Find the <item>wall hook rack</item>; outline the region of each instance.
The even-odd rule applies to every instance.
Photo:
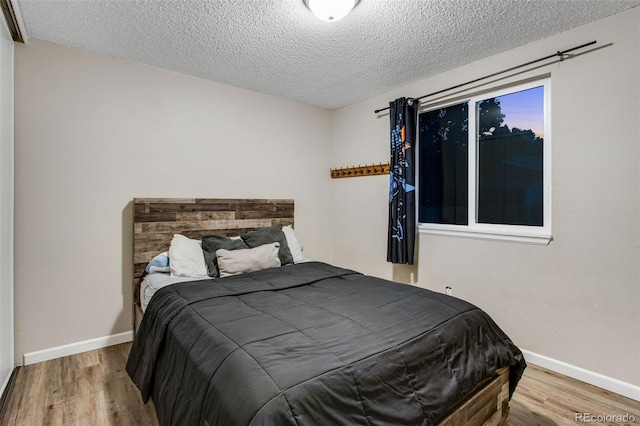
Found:
[[[389,163],[378,163],[380,164],[375,164],[360,166],[353,166],[349,167],[335,168],[330,170],[332,179],[333,178],[360,177],[363,176],[384,175],[389,174]]]

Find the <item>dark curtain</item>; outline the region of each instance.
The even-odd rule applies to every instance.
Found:
[[[388,238],[387,261],[400,264],[413,264],[414,258],[415,232],[416,223],[415,212],[415,166],[416,122],[419,103],[412,99],[400,98],[390,103],[390,144],[391,148],[390,163],[389,216],[388,227]]]

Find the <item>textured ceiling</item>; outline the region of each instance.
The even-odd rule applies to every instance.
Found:
[[[330,109],[338,108],[435,74],[584,24],[640,5],[640,0],[364,0],[343,20],[331,23],[321,21],[314,17],[301,0],[74,0],[19,0],[18,4],[26,29],[27,36],[170,70]],[[574,46],[557,46],[561,49]]]

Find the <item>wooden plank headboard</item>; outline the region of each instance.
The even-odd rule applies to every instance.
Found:
[[[146,265],[155,255],[168,250],[174,234],[181,234],[190,238],[199,239],[205,235],[236,236],[248,231],[270,226],[277,223],[288,225],[294,225],[294,200],[286,199],[211,199],[189,198],[135,198],[134,202],[133,258],[134,314],[134,324],[136,331],[141,317],[141,310],[139,304],[139,287]]]

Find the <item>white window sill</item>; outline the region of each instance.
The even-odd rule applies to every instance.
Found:
[[[495,241],[499,241],[519,243],[539,245],[548,245],[552,238],[551,234],[544,231],[533,232],[525,230],[498,230],[482,228],[470,229],[468,227],[456,225],[440,225],[442,226],[433,225],[419,224],[418,229],[420,234],[424,234],[459,237]]]

